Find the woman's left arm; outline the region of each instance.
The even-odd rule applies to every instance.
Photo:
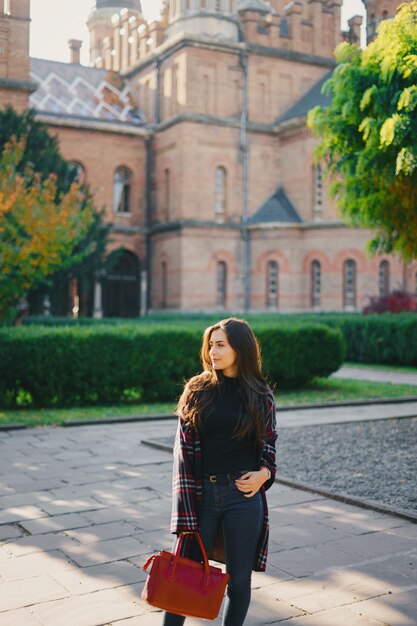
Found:
[[[274,396],[271,391],[267,399],[267,411],[265,423],[265,435],[261,445],[259,470],[251,472],[245,474],[235,481],[237,488],[245,494],[245,497],[251,497],[256,494],[263,485],[265,490],[269,489],[274,482],[276,473],[276,441],[278,436],[276,429],[276,409]]]
[[[269,471],[269,476],[265,482],[264,485],[265,490],[269,489],[274,482],[276,473],[276,441],[278,437],[276,429],[276,411],[275,398],[271,390],[268,400],[268,407],[266,423],[266,430],[265,437],[262,443],[261,452],[261,468],[264,467]]]

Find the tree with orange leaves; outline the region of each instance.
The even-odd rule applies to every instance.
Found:
[[[7,319],[11,311],[26,294],[31,289],[63,267],[69,266],[79,259],[74,258],[74,252],[79,242],[86,236],[94,218],[94,208],[79,184],[73,182],[66,192],[58,192],[57,179],[55,173],[44,179],[29,167],[25,169],[23,174],[18,172],[25,148],[25,141],[13,138],[6,145],[0,160],[0,319]],[[81,254],[88,254],[89,250],[84,250]]]

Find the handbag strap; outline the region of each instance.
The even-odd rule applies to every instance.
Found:
[[[203,557],[204,568],[207,579],[210,575],[209,564],[207,554],[200,536],[200,534],[196,531],[191,532],[185,534],[193,534],[197,540],[199,544]],[[183,539],[185,535],[184,533],[181,533],[178,538],[175,553],[174,561],[180,556],[180,552]]]

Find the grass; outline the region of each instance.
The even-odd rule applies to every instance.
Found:
[[[338,401],[365,400],[383,398],[395,398],[417,395],[417,386],[369,382],[365,381],[330,379],[319,379],[304,389],[291,391],[285,390],[277,392],[277,399],[278,411],[280,406],[291,406],[307,403],[318,404]],[[6,410],[0,411],[0,424],[24,424],[30,426],[53,425],[61,425],[64,421],[102,418],[107,417],[121,417],[147,415],[159,413],[172,413],[174,409],[174,403],[159,403],[157,404],[127,404],[112,406],[100,406],[71,408]]]

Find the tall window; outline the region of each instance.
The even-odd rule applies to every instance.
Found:
[[[75,176],[74,180],[80,184],[84,184],[86,181],[86,173],[84,168],[82,164],[78,162],[74,161],[73,161],[69,163],[71,164],[70,165],[75,171]]]
[[[223,261],[219,261],[217,264],[217,274],[216,297],[216,305],[220,307],[225,308],[226,306],[227,292],[227,264]]]
[[[263,117],[267,116],[268,113],[267,108],[267,93],[266,88],[267,90],[265,83],[261,82],[263,83],[260,83],[259,95],[260,103],[260,108],[261,116]]]
[[[11,15],[11,0],[4,0],[4,6],[3,13],[6,15]]]
[[[165,208],[165,217],[166,221],[169,221],[170,217],[171,184],[170,175],[170,171],[167,167],[164,171],[164,182],[165,196],[164,200]]]
[[[345,308],[356,308],[356,279],[357,281],[356,262],[350,259],[344,262],[343,269],[343,302]]]
[[[203,99],[203,105],[202,109],[205,114],[209,114],[210,112],[210,79],[208,75],[204,74],[202,78],[203,82],[203,87],[202,91]]]
[[[162,282],[161,289],[162,293],[161,304],[163,309],[167,308],[167,290],[168,286],[167,281],[167,266],[166,262],[162,262]]]
[[[314,220],[320,220],[322,216],[323,196],[323,186],[322,171],[321,166],[316,166],[318,167],[314,167],[314,199],[313,216]]]
[[[130,173],[127,169],[122,167],[117,169],[114,174],[113,195],[113,210],[117,213],[130,213],[131,191],[131,177]]]
[[[215,209],[216,217],[222,217],[224,214],[226,209],[227,187],[227,173],[225,167],[217,167],[215,173]]]
[[[388,261],[385,260],[380,263],[379,268],[379,295],[384,296],[388,295],[390,286],[389,265]]]
[[[320,307],[321,303],[321,265],[319,261],[316,260],[311,263],[311,306],[314,308]]]
[[[278,307],[278,263],[275,261],[269,261],[267,265],[267,307],[274,308]]]

